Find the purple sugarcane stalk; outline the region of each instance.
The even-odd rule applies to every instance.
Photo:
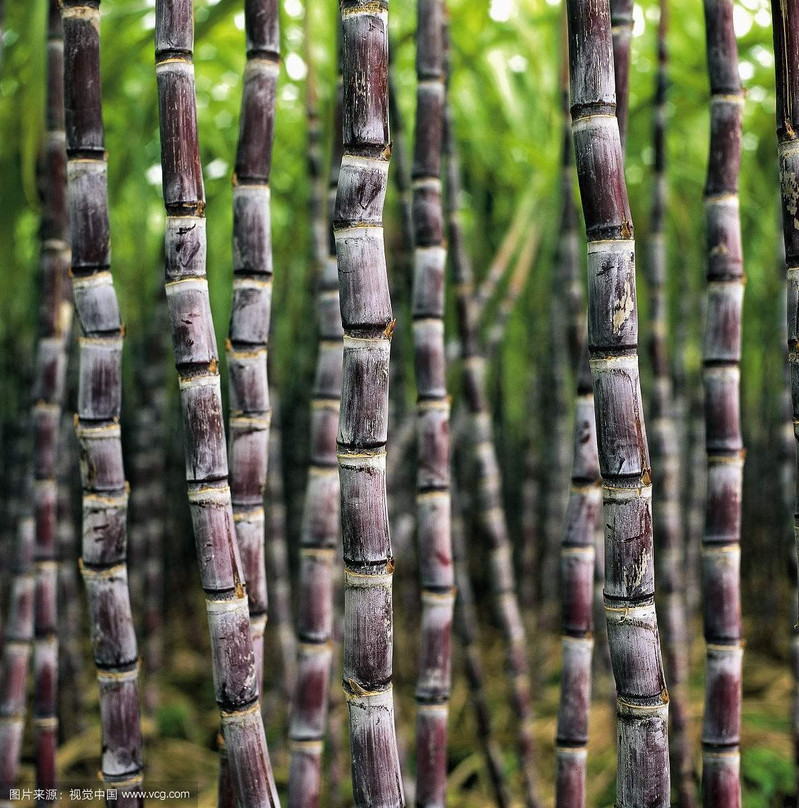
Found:
[[[623,152],[626,147],[626,139],[629,114],[629,83],[631,56],[631,39],[632,33],[634,0],[610,0],[610,6],[614,72],[617,100],[616,114],[619,124],[619,131]]]
[[[86,589],[91,640],[99,687],[102,737],[102,777],[106,788],[137,789],[143,778],[138,676],[139,660],[127,581],[127,516],[128,494],[122,458],[120,415],[121,410],[123,329],[110,266],[110,229],[108,211],[107,163],[102,116],[100,69],[100,13],[98,0],[62,0],[61,9],[64,40],[65,121],[74,304],[81,330],[76,430],[80,446],[83,502],[81,571]],[[143,804],[141,796],[120,797],[120,804],[134,806]]]
[[[562,673],[556,737],[556,808],[583,808],[586,804],[586,765],[592,682],[592,658],[594,646],[594,592],[597,526],[601,518],[602,496],[595,423],[594,400],[586,340],[585,307],[579,276],[580,267],[577,217],[573,194],[573,148],[569,107],[568,70],[564,63],[561,92],[563,118],[562,209],[556,271],[555,301],[558,315],[563,316],[570,363],[575,373],[577,393],[574,418],[571,485],[560,551]]]
[[[742,307],[744,284],[738,193],[743,95],[739,75],[732,0],[704,0],[711,99],[710,153],[704,195],[707,260],[707,305],[702,374],[705,394],[705,444],[707,456],[707,497],[702,552],[702,580],[704,631],[707,644],[704,717],[702,732],[703,779],[702,787],[704,808],[735,808],[740,805],[740,737],[743,651],[740,596],[740,529],[744,455],[739,400]]]
[[[386,496],[386,455],[390,342],[394,326],[386,267],[382,218],[387,182],[390,151],[388,112],[388,3],[369,0],[341,0],[343,85],[342,121],[343,153],[333,219],[339,278],[340,308],[344,332],[343,375],[337,443],[341,500],[341,521],[345,582],[343,687],[348,702],[354,802],[357,808],[399,808],[404,802],[395,728],[392,682],[393,656],[392,554]]]
[[[416,690],[417,714],[416,737],[417,778],[416,783],[416,805],[420,808],[437,808],[446,804],[448,706],[451,686],[451,633],[455,596],[451,536],[449,402],[446,387],[446,365],[444,341],[444,318],[446,254],[441,180],[445,89],[442,0],[417,0],[417,107],[414,156],[412,172],[412,204],[414,235],[414,278],[411,308],[413,327],[417,396],[417,470],[416,489],[421,603],[421,642]]]
[[[593,385],[605,529],[605,608],[612,665],[616,684],[618,745],[617,808],[668,808],[670,797],[668,742],[668,697],[662,663],[654,599],[654,561],[651,501],[651,473],[641,397],[637,350],[638,336],[635,278],[633,228],[624,176],[623,154],[616,115],[616,94],[609,4],[582,0],[568,0],[571,108],[576,162],[588,243],[588,344]]]
[[[263,503],[267,477],[269,434],[271,414],[267,373],[267,347],[270,329],[272,286],[272,261],[269,181],[271,172],[276,94],[280,60],[277,0],[248,0],[244,3],[247,59],[244,73],[239,135],[233,186],[233,297],[227,347],[230,398],[229,443],[231,497],[238,548],[243,563],[258,684],[261,689],[263,676],[263,643],[267,614],[264,529],[265,519]]]
[[[42,282],[39,311],[39,334],[34,387],[33,427],[34,435],[35,598],[34,685],[34,735],[37,788],[45,791],[44,805],[53,805],[56,786],[56,749],[58,733],[57,542],[57,452],[61,413],[64,397],[67,340],[70,332],[71,316],[64,291],[70,265],[70,251],[66,188],[66,154],[64,140],[64,48],[60,14],[56,0],[48,3],[46,135],[44,148],[42,245],[40,262]]]
[[[0,670],[0,775],[0,807],[11,808],[10,789],[14,787],[17,779],[25,720],[29,668],[34,639],[34,613],[35,579],[34,575],[35,523],[33,516],[29,513],[21,515],[17,522],[14,559],[10,587]]]

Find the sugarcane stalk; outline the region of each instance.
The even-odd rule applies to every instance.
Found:
[[[524,786],[525,805],[532,808],[539,805],[534,767],[533,718],[526,633],[519,606],[510,539],[501,498],[501,473],[497,459],[491,420],[484,389],[484,362],[476,326],[472,269],[465,246],[459,210],[460,177],[452,110],[447,104],[444,117],[445,151],[447,159],[447,225],[456,301],[457,319],[463,365],[463,387],[467,420],[477,467],[477,483],[476,502],[480,526],[488,543],[490,556],[490,582],[496,611],[507,646],[511,698],[517,721],[517,747]]]
[[[543,371],[545,393],[547,401],[543,416],[543,440],[547,473],[542,479],[543,511],[542,605],[544,618],[550,622],[558,600],[558,583],[562,581],[562,549],[564,521],[570,496],[567,482],[570,461],[568,420],[570,407],[568,391],[569,371],[577,372],[585,339],[583,292],[579,282],[579,243],[573,184],[573,149],[569,111],[567,33],[564,13],[562,30],[563,60],[560,75],[560,94],[563,128],[561,162],[561,209],[560,228],[552,283],[549,324],[549,357]],[[567,593],[560,592],[561,603]]]
[[[795,508],[796,492],[796,439],[794,433],[790,354],[788,349],[787,304],[787,284],[783,279],[784,294],[780,315],[784,345],[782,366],[784,379],[781,408],[782,424],[779,432],[780,462],[780,488],[782,495],[783,515],[793,514]],[[799,794],[799,621],[792,619],[792,632],[790,657],[793,682],[791,721],[796,789]],[[799,587],[799,568],[797,556],[797,545],[791,532],[792,539],[788,560],[794,587]],[[784,240],[780,232],[777,261],[780,273],[786,264]]]
[[[781,328],[785,344],[783,361],[784,383],[782,406],[783,421],[780,431],[781,464],[780,479],[783,504],[783,514],[794,513],[796,494],[796,439],[794,434],[793,409],[790,370],[791,366],[788,348],[787,309],[787,293],[784,298],[786,304],[781,312]],[[796,787],[799,794],[799,621],[792,620],[791,657],[791,668],[793,683],[791,721]],[[792,541],[789,560],[794,586],[799,588],[799,568],[796,556],[796,542]],[[780,241],[778,262],[781,271],[786,262],[784,244],[782,237]]]
[[[386,268],[382,220],[390,152],[388,116],[388,3],[359,0],[342,0],[343,152],[333,222],[339,273],[340,305],[344,335],[342,394],[337,441],[341,497],[341,520],[345,581],[343,685],[349,713],[354,805],[359,806],[402,806],[404,801],[396,739],[392,683],[392,576],[394,565],[389,532],[385,483],[390,339],[394,326]]]
[[[80,542],[74,510],[74,484],[78,463],[78,455],[72,418],[65,412],[62,416],[59,440],[57,510],[57,541],[59,561],[58,576],[59,597],[62,605],[59,609],[59,676],[63,686],[59,689],[61,721],[59,727],[62,740],[81,733],[86,725],[84,670],[85,666],[80,627],[82,623],[82,606],[78,580]]]
[[[560,325],[562,336],[552,333],[553,346],[563,341],[561,361],[569,361],[575,374],[577,394],[574,417],[571,482],[560,551],[562,675],[556,735],[556,808],[584,808],[586,801],[586,766],[592,682],[592,660],[594,648],[594,592],[597,526],[601,521],[602,497],[592,383],[586,337],[583,292],[579,280],[579,248],[573,190],[573,147],[569,106],[568,67],[564,60],[561,90],[563,125],[563,142],[561,182],[562,206],[553,303],[553,319],[565,318]]]
[[[740,597],[740,532],[744,452],[741,432],[739,391],[741,342],[741,318],[744,282],[738,196],[738,183],[743,96],[739,75],[732,0],[706,0],[704,4],[711,99],[710,153],[704,195],[707,260],[707,305],[702,372],[705,395],[705,445],[707,456],[707,498],[702,549],[702,577],[704,632],[707,645],[704,716],[702,734],[704,806],[740,806],[740,740],[742,661],[743,652]]]
[[[279,400],[274,390],[270,393],[273,413],[270,434],[267,488],[270,506],[267,513],[266,536],[267,570],[269,581],[271,622],[274,629],[282,665],[280,686],[277,690],[286,707],[291,704],[293,683],[296,679],[297,640],[292,612],[292,589],[288,553],[285,496],[284,489]]]
[[[33,515],[29,512],[18,519],[7,615],[5,622],[0,677],[0,807],[11,808],[10,791],[16,784],[19,766],[25,720],[29,668],[34,639],[34,623],[35,569],[34,563],[35,541],[35,523]]]
[[[64,40],[65,119],[74,302],[81,329],[76,429],[80,445],[83,498],[81,571],[87,595],[91,640],[99,687],[102,736],[102,777],[106,788],[136,789],[142,784],[142,760],[138,681],[139,661],[127,581],[127,488],[122,459],[120,419],[123,329],[110,267],[110,240],[107,194],[107,170],[100,90],[100,13],[98,0],[62,0],[61,9]],[[131,805],[142,805],[142,798],[130,797],[119,801]]]
[[[667,340],[668,328],[666,284],[668,271],[665,220],[667,207],[666,146],[666,109],[668,78],[668,54],[667,50],[668,8],[666,0],[660,0],[660,16],[658,28],[658,63],[655,98],[653,203],[650,221],[648,275],[650,298],[650,320],[649,353],[654,376],[651,399],[652,435],[652,455],[661,476],[654,495],[655,531],[661,585],[660,597],[664,615],[664,655],[670,690],[671,752],[672,778],[681,808],[691,808],[696,802],[694,773],[689,738],[687,692],[688,662],[688,637],[683,570],[685,566],[680,505],[680,449],[674,412],[675,406]]]
[[[300,543],[297,673],[289,735],[291,746],[289,805],[298,808],[319,806],[322,787],[322,760],[329,708],[328,686],[331,678],[334,644],[334,591],[337,586],[336,552],[339,545],[341,492],[338,473],[336,436],[342,392],[342,369],[343,333],[335,242],[330,229],[330,238],[325,240],[326,254],[316,273],[316,301],[318,340],[316,368],[311,401],[311,455],[306,488]],[[341,132],[342,86],[337,80],[334,135],[330,166],[329,189],[330,211],[334,206],[342,155]],[[318,213],[324,222],[323,205]]]
[[[391,171],[393,172],[398,201],[400,228],[399,248],[394,257],[393,275],[390,276],[392,299],[398,303],[403,303],[411,299],[412,295],[414,248],[414,231],[412,206],[411,167],[408,152],[404,117],[397,101],[394,77],[395,73],[390,49],[389,97],[389,116],[391,121],[392,143],[392,152]],[[404,391],[401,378],[392,379],[396,398],[402,400]],[[404,362],[397,361],[396,342],[392,346],[395,358],[391,368],[401,369]],[[398,462],[402,461],[402,453],[396,452]],[[396,447],[396,439],[392,445]]]
[[[341,5],[342,31],[343,94],[342,113],[343,151],[333,222],[339,273],[339,290],[344,339],[342,396],[337,440],[341,499],[341,519],[345,576],[344,689],[349,708],[354,801],[358,805],[403,805],[394,721],[391,642],[392,634],[391,576],[394,568],[386,513],[385,464],[390,336],[393,326],[385,262],[382,221],[389,155],[387,68],[388,64],[387,5],[344,0]]]
[[[48,3],[46,122],[43,175],[43,215],[41,229],[39,331],[35,374],[33,416],[34,442],[35,591],[34,690],[34,738],[36,762],[36,786],[46,794],[42,805],[54,805],[57,785],[56,766],[58,683],[57,558],[56,526],[57,522],[57,485],[56,481],[58,436],[65,389],[66,343],[71,322],[64,292],[70,261],[69,231],[66,192],[66,155],[64,143],[64,50],[61,20],[56,0]]]
[[[417,0],[417,106],[412,185],[414,240],[414,278],[411,310],[413,325],[417,399],[417,520],[421,598],[421,642],[416,690],[417,713],[416,736],[417,777],[416,806],[445,806],[446,795],[448,705],[451,685],[451,631],[455,597],[450,528],[450,490],[449,403],[446,387],[446,364],[444,342],[444,321],[446,249],[444,239],[441,170],[445,86],[443,40],[443,0]]]
[[[402,568],[406,575],[395,580],[395,590],[399,588],[402,598],[399,608],[405,619],[400,629],[403,633],[416,632],[418,628],[421,598],[419,577],[413,573],[419,569],[419,557],[416,539],[416,509],[414,501],[416,486],[410,475],[416,470],[408,461],[411,448],[416,446],[418,411],[407,406],[407,353],[414,351],[412,319],[415,249],[411,158],[409,154],[404,116],[396,98],[393,44],[389,43],[389,116],[391,123],[391,162],[389,180],[393,174],[397,197],[399,224],[396,249],[389,248],[389,278],[392,306],[401,327],[392,334],[389,412],[389,430],[393,437],[387,457],[387,480],[389,521],[392,532],[392,543],[395,553],[406,561]],[[407,737],[400,730],[397,740],[406,804],[416,805],[416,773],[409,764],[409,752]],[[402,716],[397,716],[397,723],[402,728]]]
[[[501,752],[492,727],[491,713],[486,692],[485,677],[481,656],[478,632],[479,623],[474,592],[472,587],[462,510],[454,484],[452,490],[452,536],[455,579],[457,590],[454,624],[463,648],[465,669],[471,699],[474,707],[478,735],[494,799],[497,808],[510,808],[511,802],[502,762]]]
[[[626,139],[629,114],[629,82],[631,55],[631,39],[632,33],[634,0],[610,0],[611,23],[614,73],[617,100],[616,113],[619,124],[619,131],[623,152],[626,147]]]
[[[569,495],[569,434],[568,421],[570,410],[568,352],[566,325],[568,323],[562,277],[573,271],[564,269],[565,264],[579,265],[579,246],[574,227],[573,199],[569,188],[569,194],[565,201],[552,284],[549,323],[549,356],[545,367],[542,371],[544,392],[548,403],[542,418],[543,464],[547,471],[542,480],[543,515],[542,524],[543,553],[542,566],[542,616],[548,625],[553,625],[558,601],[559,572],[564,523]],[[564,210],[570,206],[573,212]]]
[[[795,438],[799,440],[799,319],[799,241],[796,228],[796,189],[799,182],[799,140],[797,136],[799,112],[796,106],[795,95],[799,82],[799,65],[796,58],[796,49],[799,44],[799,8],[786,0],[772,0],[772,11],[777,100],[776,117],[784,249],[786,267],[787,337],[789,376],[788,388],[791,396],[793,426]],[[799,554],[799,488],[797,486],[794,513],[794,533]],[[799,635],[795,634],[792,646],[792,664],[794,671],[799,671]],[[795,696],[793,722],[794,738],[799,740],[799,697]],[[799,784],[799,741],[795,740],[795,765]]]
[[[304,57],[307,71],[305,81],[306,91],[307,157],[308,174],[311,187],[309,204],[312,233],[311,246],[313,264],[320,272],[328,257],[329,233],[329,224],[326,212],[326,197],[327,187],[324,166],[324,130],[318,107],[316,68],[313,52],[313,34],[311,23],[310,6],[306,5],[303,18],[303,37]]]
[[[668,806],[670,797],[668,746],[668,698],[661,656],[654,597],[654,564],[651,507],[651,474],[641,398],[638,364],[633,228],[624,176],[623,157],[617,118],[610,12],[609,6],[582,0],[568,0],[571,109],[576,162],[588,243],[588,343],[593,383],[605,529],[605,607],[611,657],[617,692],[618,763],[616,808]]]
[[[167,213],[165,283],[182,406],[188,494],[209,623],[215,691],[235,793],[240,807],[279,805],[260,712],[258,671],[250,629],[245,577],[237,543],[228,473],[217,351],[206,276],[205,202],[199,150],[193,64],[193,0],[156,0],[156,75],[158,84],[163,195]],[[256,161],[250,175],[240,174],[239,184],[243,210],[255,213],[249,229],[253,237],[266,238],[263,201],[267,193],[261,185],[252,189],[242,183],[248,176],[266,182],[266,161]],[[269,69],[255,68],[255,80],[274,71],[274,61],[263,37],[277,23],[250,15],[249,50],[264,52]],[[259,276],[254,299],[262,304],[269,285]],[[260,328],[258,305],[252,307],[252,325]],[[244,165],[249,165],[249,157],[241,156]]]
[[[165,419],[166,405],[165,352],[166,300],[160,293],[150,306],[152,330],[140,345],[141,351],[138,359],[137,376],[141,399],[135,415],[132,460],[132,490],[130,504],[130,542],[131,572],[136,569],[136,589],[131,576],[131,596],[134,603],[141,603],[141,626],[143,646],[144,700],[145,710],[152,715],[158,707],[159,698],[158,675],[162,672],[164,653],[163,621],[164,617],[163,540],[166,511],[165,490]]]
[[[538,467],[538,446],[534,436],[528,434],[528,444],[525,451],[524,476],[521,492],[521,548],[519,552],[520,592],[520,600],[522,608],[525,612],[532,612],[536,607],[539,594],[539,565],[538,554],[540,543],[540,477]],[[532,378],[529,396],[531,400],[536,400],[536,380]]]
[[[577,373],[577,396],[575,414],[571,487],[562,542],[560,566],[562,601],[562,680],[556,736],[556,807],[561,808],[583,808],[586,804],[586,770],[589,712],[591,697],[594,617],[593,612],[593,593],[596,525],[602,509],[602,497],[597,450],[593,391],[586,349]]]
[[[244,571],[258,686],[263,686],[263,641],[267,612],[263,501],[267,478],[270,408],[267,363],[267,346],[270,328],[272,285],[272,264],[269,179],[271,171],[277,82],[280,59],[278,6],[276,0],[249,0],[245,4],[245,20],[247,59],[244,74],[239,135],[233,184],[233,297],[227,348],[230,400],[229,443],[231,496],[237,541]]]
[[[328,740],[328,779],[329,797],[331,808],[339,808],[346,802],[342,786],[347,780],[346,741],[342,715],[346,709],[344,695],[340,686],[342,663],[344,597],[342,557],[338,556],[335,560],[333,602],[333,627],[332,638],[336,652],[330,668],[330,685],[328,689],[328,718],[327,722]],[[337,260],[332,220],[336,198],[343,145],[341,138],[342,127],[343,81],[341,26],[340,21],[337,27],[337,76],[336,80],[333,135],[327,184],[326,227],[326,267]],[[335,508],[340,523],[340,502],[335,502]],[[339,323],[340,319],[340,303],[339,299]]]

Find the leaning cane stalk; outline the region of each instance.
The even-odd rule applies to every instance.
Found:
[[[342,391],[342,344],[343,332],[340,307],[337,258],[331,230],[328,254],[321,267],[317,267],[316,305],[318,329],[318,351],[311,406],[311,456],[305,495],[300,547],[297,673],[289,734],[291,743],[289,805],[304,808],[319,805],[321,789],[321,766],[329,703],[328,687],[333,660],[334,596],[337,575],[336,552],[339,540],[340,498],[336,437]],[[337,85],[334,135],[330,169],[330,203],[334,205],[342,152],[340,134],[342,94]],[[324,205],[316,203],[324,222]]]
[[[137,789],[142,784],[142,765],[138,678],[139,662],[128,588],[126,563],[128,490],[123,467],[121,433],[119,424],[122,386],[121,364],[124,333],[110,267],[110,233],[107,197],[107,167],[102,116],[100,74],[100,14],[98,1],[64,0],[61,5],[64,40],[65,119],[74,302],[81,329],[76,429],[80,445],[83,494],[83,513],[81,570],[87,595],[92,647],[99,687],[102,736],[102,778],[107,788]],[[142,804],[141,797],[121,800],[130,805]]]
[[[485,337],[483,352],[486,360],[490,363],[497,358],[505,336],[510,319],[527,284],[537,257],[540,244],[540,231],[535,224],[530,224],[528,233],[520,249],[516,264],[510,276],[505,292],[497,306],[488,333]]]
[[[245,580],[237,543],[228,474],[217,351],[206,276],[205,202],[199,151],[193,64],[193,0],[156,0],[156,74],[158,86],[164,202],[167,214],[165,283],[182,406],[188,494],[209,623],[215,689],[235,793],[240,807],[279,806],[260,713],[257,667],[250,630]],[[261,217],[252,224],[264,224]]]
[[[534,195],[530,194],[519,205],[498,249],[486,272],[486,276],[475,291],[475,305],[477,322],[481,321],[486,309],[494,298],[497,290],[507,272],[516,251],[523,238],[531,217]]]
[[[650,471],[638,367],[633,228],[624,177],[623,158],[616,111],[610,12],[609,5],[585,0],[568,0],[571,106],[576,162],[588,242],[588,273],[589,287],[588,342],[594,393],[599,461],[602,478],[606,557],[605,606],[612,662],[617,692],[618,762],[617,808],[669,806],[668,698],[662,664],[654,600],[654,571]]]
[[[394,325],[386,267],[382,218],[390,155],[388,115],[388,3],[365,0],[342,0],[343,128],[343,152],[333,223],[339,270],[340,307],[344,332],[343,377],[337,442],[341,498],[341,524],[345,573],[344,660],[343,683],[349,711],[354,805],[359,806],[402,806],[404,802],[395,730],[392,682],[392,575],[394,567],[389,531],[385,481],[390,340]]]
[[[738,196],[738,183],[743,96],[739,75],[732,0],[704,0],[711,99],[710,155],[704,195],[707,260],[707,307],[703,357],[707,467],[707,497],[702,552],[702,580],[704,629],[707,646],[704,715],[702,736],[704,806],[740,806],[740,739],[742,660],[743,653],[740,596],[740,534],[744,452],[741,432],[739,395],[741,340],[741,319],[744,283]]]
[[[652,427],[652,454],[661,475],[654,497],[655,529],[661,585],[661,600],[664,613],[664,654],[670,690],[671,750],[673,776],[681,808],[691,808],[695,803],[695,787],[688,733],[687,684],[688,671],[683,542],[680,502],[680,449],[674,415],[674,398],[667,340],[668,328],[666,291],[667,265],[665,219],[667,203],[666,146],[667,45],[668,11],[666,0],[661,0],[658,33],[658,64],[655,101],[653,202],[650,223],[648,274],[650,297],[650,326],[649,353],[654,376],[651,403]]]
[[[467,417],[471,427],[473,451],[476,459],[477,477],[476,504],[480,526],[489,544],[491,570],[489,578],[496,610],[507,645],[508,667],[513,708],[517,718],[517,747],[524,785],[525,804],[530,808],[539,805],[534,767],[534,746],[532,730],[532,707],[526,633],[519,606],[510,539],[501,498],[501,475],[497,459],[491,420],[484,388],[484,359],[481,352],[476,325],[472,267],[465,247],[459,209],[460,177],[453,118],[448,104],[445,109],[445,150],[447,158],[447,224],[456,300],[456,310],[463,368],[463,385]]]
[[[57,484],[56,480],[58,436],[64,395],[66,360],[65,348],[71,320],[66,314],[64,288],[70,263],[69,231],[66,195],[66,155],[64,141],[64,48],[60,14],[56,0],[48,2],[46,132],[44,145],[42,242],[40,260],[42,284],[39,311],[39,336],[35,372],[33,418],[34,440],[35,594],[34,687],[34,734],[37,788],[46,792],[42,805],[54,805],[57,782],[56,767],[58,684],[57,557],[56,525],[57,519]]]
[[[446,389],[446,366],[444,342],[444,308],[446,255],[442,201],[441,164],[445,91],[442,0],[418,0],[417,47],[417,107],[413,172],[414,278],[411,310],[413,321],[417,399],[418,461],[416,487],[421,603],[421,643],[416,691],[417,713],[416,744],[417,767],[416,806],[443,806],[446,802],[447,724],[451,677],[451,630],[455,597],[450,528],[450,491],[449,402]]]

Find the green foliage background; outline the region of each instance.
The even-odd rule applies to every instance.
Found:
[[[506,344],[507,373],[523,375],[530,355],[539,359],[545,344],[541,339],[557,215],[557,182],[560,123],[557,91],[561,37],[560,5],[540,0],[451,1],[450,7],[453,49],[452,92],[463,164],[468,231],[477,275],[484,271],[524,194],[535,193],[534,217],[545,238],[525,305],[519,307]],[[154,2],[104,0],[103,7],[103,91],[113,239],[113,270],[131,340],[145,329],[157,283],[163,227],[152,38]],[[0,334],[4,340],[30,339],[33,329],[39,208],[35,174],[44,113],[44,1],[8,4],[5,57],[0,80],[0,237],[5,248],[0,268],[4,293],[0,302]],[[756,408],[764,378],[780,363],[778,304],[780,275],[776,268],[778,206],[775,163],[773,66],[768,5],[764,0],[746,0],[735,5],[742,74],[747,89],[741,203],[747,269],[745,387],[747,406]],[[273,182],[273,216],[276,291],[273,366],[279,382],[297,373],[296,359],[312,326],[304,99],[305,52],[302,0],[282,2],[283,69],[278,105]],[[196,69],[200,131],[208,204],[209,276],[219,338],[226,333],[230,292],[230,179],[237,135],[240,80],[244,62],[243,13],[236,0],[197,0]],[[703,278],[701,197],[708,143],[708,94],[701,4],[675,0],[671,5],[671,88],[669,105],[668,166],[671,201],[669,228],[675,318],[682,298],[698,298]],[[644,245],[648,215],[657,2],[636,3],[627,173],[637,234]],[[336,3],[309,3],[313,58],[325,122],[330,120],[334,76]],[[413,133],[414,80],[414,4],[398,3],[390,9],[396,76],[407,132]],[[510,385],[505,399],[511,421],[520,421],[525,410],[524,385]],[[689,366],[698,365],[699,347],[695,340],[689,346]],[[642,279],[640,299],[645,330],[646,297]]]

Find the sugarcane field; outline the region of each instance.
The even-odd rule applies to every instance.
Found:
[[[799,808],[799,0],[0,0],[0,656],[0,808],[403,808]]]

